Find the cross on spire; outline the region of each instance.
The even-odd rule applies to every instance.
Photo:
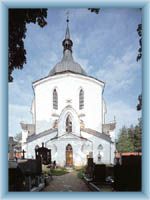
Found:
[[[66,31],[65,39],[70,39],[70,35],[69,26],[69,11],[66,12],[67,17],[66,22],[67,22],[67,26]]]
[[[69,9],[66,13],[67,17],[67,20],[66,20],[68,24],[69,20]]]

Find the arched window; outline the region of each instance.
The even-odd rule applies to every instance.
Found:
[[[72,121],[70,115],[68,115],[66,119],[66,132],[68,133],[72,132]]]
[[[56,109],[57,111],[58,107],[58,95],[56,89],[54,89],[53,92],[53,109]]]
[[[103,150],[103,146],[101,144],[98,146],[98,150]]]
[[[79,109],[83,109],[84,107],[84,92],[81,88],[79,95]]]

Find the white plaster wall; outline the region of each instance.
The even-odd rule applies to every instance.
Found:
[[[115,152],[116,148],[115,143],[111,143],[111,164],[114,164],[115,154]]]
[[[81,166],[86,165],[87,161],[87,155],[91,152],[93,152],[93,156],[94,162],[98,164],[98,154],[99,152],[98,147],[100,144],[104,147],[103,148],[100,153],[101,153],[102,159],[100,163],[109,164],[113,164],[114,162],[114,155],[115,147],[114,143],[111,143],[107,141],[89,134],[85,132],[81,132],[82,137],[87,138],[87,140],[83,139],[81,139],[78,137],[71,134],[67,134],[64,136],[62,136],[57,139],[51,140],[53,138],[57,135],[57,132],[53,132],[48,135],[45,136],[28,143],[28,144],[23,146],[23,149],[27,152],[26,155],[27,158],[35,158],[35,146],[37,145],[42,146],[42,142],[44,142],[45,146],[46,147],[51,149],[52,161],[56,160],[56,163],[60,166],[65,166],[66,162],[66,148],[69,143],[72,146],[73,150],[73,165],[76,166]],[[83,152],[83,146],[86,145],[87,149],[85,148]]]
[[[67,74],[57,75],[50,77],[46,78],[33,84],[34,89],[35,93],[35,107],[36,109],[35,113],[36,123],[36,132],[37,134],[52,127],[55,119],[58,119],[62,111],[67,105],[71,105],[76,111],[78,115],[82,114],[86,115],[81,119],[85,122],[85,127],[93,129],[101,132],[102,130],[103,113],[102,112],[102,92],[104,84],[95,80],[95,79],[74,74],[70,73],[65,73]],[[84,90],[84,109],[79,111],[79,92],[81,88]],[[58,93],[58,110],[53,110],[53,91],[55,87]],[[67,103],[67,100],[71,100],[71,103]],[[58,117],[54,117],[53,114],[58,115]]]
[[[31,142],[29,142],[25,145],[24,146],[24,147],[26,150],[27,151],[26,156],[28,158],[35,158],[35,146],[38,145],[40,147],[42,147],[42,144],[43,142],[46,147],[46,142],[53,138],[57,135],[57,132],[56,131],[47,135],[36,139]]]
[[[66,148],[68,144],[72,145],[73,151],[73,165],[76,166],[80,166],[85,165],[87,161],[86,158],[86,154],[84,154],[81,150],[82,146],[85,142],[85,141],[80,139],[80,138],[73,137],[69,138],[69,135],[63,138],[61,138],[61,137],[55,140],[49,140],[52,138],[56,136],[57,132],[55,132],[43,137],[35,140],[23,146],[26,152],[26,158],[35,158],[35,146],[38,145],[41,147],[42,142],[44,142],[45,146],[46,147],[51,149],[52,161],[54,161],[55,160],[58,165],[61,166],[65,166],[66,162]],[[54,150],[54,145],[57,148],[55,149]]]
[[[66,106],[68,107],[65,107],[61,113],[58,121],[58,135],[60,136],[66,133],[66,119],[68,115],[69,114],[71,118],[72,122],[72,133],[78,136],[80,136],[80,120],[78,116],[78,113],[70,106]]]
[[[35,98],[33,98],[31,106],[31,110],[32,118],[32,123],[35,124]]]
[[[73,165],[76,166],[82,166],[86,164],[86,156],[81,150],[82,144],[83,146],[84,141],[76,139],[71,139],[73,138],[69,139],[70,140],[63,138],[65,139],[58,139],[54,141],[52,141],[47,144],[47,147],[49,147],[53,144],[55,144],[57,148],[57,152],[53,155],[52,154],[52,158],[53,162],[55,160],[58,165],[61,166],[65,166],[66,164],[66,148],[69,143],[72,147],[73,151]]]
[[[98,152],[99,154],[98,146],[101,144],[103,146],[103,150],[100,151],[102,158],[100,163],[109,164],[111,163],[111,155],[112,157],[110,142],[103,139],[99,138],[87,133],[82,131],[81,133],[81,137],[82,136],[86,138],[91,141],[92,141],[93,145],[93,158],[94,162],[98,164],[99,163],[98,160]]]
[[[22,128],[22,145],[25,143],[28,136],[28,131],[27,130],[23,130]]]
[[[116,137],[115,134],[115,128],[113,131],[109,131],[109,132],[112,142],[115,142]]]
[[[103,100],[103,124],[105,124],[105,118],[107,111],[106,103],[104,99]]]

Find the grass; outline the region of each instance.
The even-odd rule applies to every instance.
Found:
[[[83,179],[83,178],[85,171],[85,167],[80,168],[75,169],[78,173],[77,174],[78,178]]]
[[[51,174],[53,176],[60,176],[65,174],[68,173],[67,169],[59,167],[55,169],[46,168],[48,167],[43,165],[42,168],[42,172],[46,175]]]
[[[55,168],[57,169],[52,169],[51,172],[53,176],[59,176],[69,173],[65,168]]]

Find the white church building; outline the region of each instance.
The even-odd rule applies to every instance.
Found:
[[[116,123],[115,121],[105,124],[105,116],[107,111],[105,102],[103,96],[105,86],[104,82],[88,75],[80,65],[74,61],[72,53],[73,42],[70,37],[69,27],[68,23],[69,21],[67,18],[67,25],[65,37],[62,43],[63,47],[63,56],[60,62],[55,65],[47,76],[36,81],[33,84],[34,95],[31,107],[32,119],[32,124],[21,122],[22,132],[22,147],[26,152],[26,158],[35,158],[35,149],[37,146],[41,147],[43,142],[45,147],[51,149],[52,161],[56,161],[56,164],[60,166],[81,166],[86,165],[88,157],[92,157],[95,163],[114,164],[115,142],[115,129]]]

